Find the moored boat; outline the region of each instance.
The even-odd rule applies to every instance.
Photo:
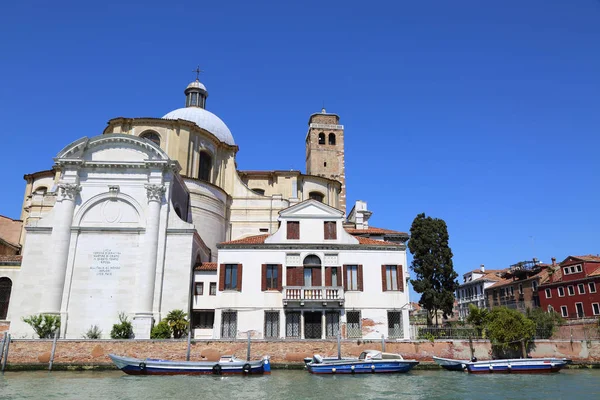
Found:
[[[436,363],[437,364],[447,370],[456,371],[462,371],[464,370],[464,366],[465,364],[471,362],[468,360],[462,360],[452,359],[437,357],[434,356],[433,359]]]
[[[140,359],[109,354],[109,356],[115,365],[121,370],[127,374],[132,375],[192,375],[211,374],[216,375],[239,374],[247,375],[256,374],[270,374],[270,363],[268,355],[264,357],[260,360],[250,361],[239,359],[234,356],[222,356],[219,361],[215,362],[205,361],[175,361],[145,358],[147,359]]]
[[[558,372],[571,361],[567,359],[549,358],[522,358],[520,359],[509,359],[491,360],[471,362],[464,363],[464,368],[470,373],[479,374],[488,373],[545,373]]]
[[[392,353],[387,353],[376,350],[368,350],[361,353],[359,357],[355,359],[323,359],[320,355],[315,355],[311,361],[306,366],[309,372],[315,374],[345,374],[368,373],[398,373],[407,372],[419,363],[417,360],[404,360],[400,354]]]

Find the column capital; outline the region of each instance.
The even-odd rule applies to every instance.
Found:
[[[145,184],[145,187],[147,191],[148,201],[155,201],[160,202],[162,201],[162,197],[166,191],[166,189],[164,185],[160,184]]]
[[[58,186],[60,193],[60,200],[74,200],[79,192],[81,191],[81,186],[78,184],[64,183],[60,183],[62,184],[58,184]]]

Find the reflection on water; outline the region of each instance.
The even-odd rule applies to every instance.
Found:
[[[7,372],[0,380],[0,399],[11,399],[159,399],[288,399],[481,399],[585,399],[600,398],[600,370],[566,370],[558,374],[544,375],[470,375],[460,372],[434,371],[413,371],[407,374],[388,375],[326,376],[311,375],[304,371],[284,371],[276,370],[269,376],[240,377],[192,376],[139,377],[126,375],[118,371],[86,372]]]

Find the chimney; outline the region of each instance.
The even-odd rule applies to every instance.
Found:
[[[481,263],[480,268],[481,273],[485,273],[485,267],[483,263],[482,265]]]
[[[552,264],[553,269],[556,265],[556,258],[554,257],[551,258]]]

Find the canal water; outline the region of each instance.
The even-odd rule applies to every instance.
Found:
[[[315,376],[303,371],[276,370],[269,376],[240,377],[192,376],[128,376],[119,371],[77,372],[8,372],[0,378],[0,399],[80,399],[84,400],[97,399],[225,399],[229,400],[238,399],[320,399],[478,399],[600,399],[600,370],[580,370],[565,370],[557,374],[539,375],[471,375],[461,372],[435,371],[412,371],[406,374],[350,376]]]

